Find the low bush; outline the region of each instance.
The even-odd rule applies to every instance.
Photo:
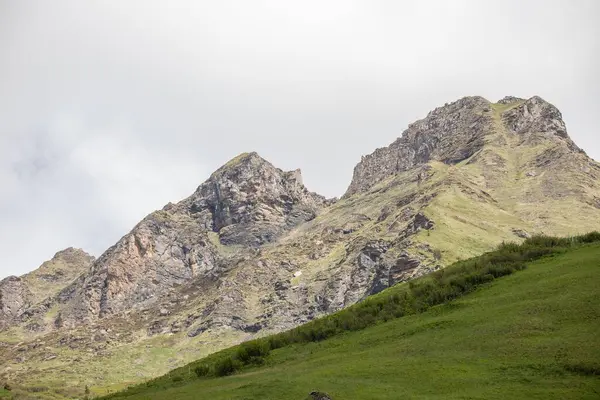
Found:
[[[194,370],[195,374],[199,377],[204,377],[209,375],[210,371],[210,367],[209,367],[205,365],[198,365]]]
[[[589,243],[600,242],[600,232],[595,231],[578,237],[580,242],[583,243]]]
[[[236,353],[236,357],[241,363],[246,365],[251,364],[262,364],[265,357],[269,354],[270,350],[269,343],[264,341],[252,341],[241,344]]]
[[[230,375],[241,368],[241,363],[233,358],[224,358],[217,362],[214,367],[215,371],[215,375],[221,377]]]

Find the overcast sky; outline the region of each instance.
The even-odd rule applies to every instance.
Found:
[[[424,117],[429,110],[467,95],[481,95],[494,102],[508,94],[526,98],[538,94],[561,109],[571,137],[594,158],[600,159],[599,117],[600,107],[600,1],[507,1],[352,1],[348,0],[258,1],[51,1],[0,0],[0,276],[25,273],[67,246],[81,247],[97,257],[151,211],[186,197],[218,167],[240,152],[255,151],[283,170],[301,168],[307,188],[331,197],[342,195],[361,156],[393,142],[412,121]]]

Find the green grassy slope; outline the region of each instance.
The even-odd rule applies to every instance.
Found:
[[[134,399],[241,399],[267,398],[304,399],[309,392],[316,390],[327,392],[335,399],[429,399],[433,398],[490,399],[521,398],[539,399],[598,398],[600,394],[600,294],[600,244],[594,243],[567,250],[528,264],[526,269],[486,284],[471,293],[418,314],[405,316],[361,330],[342,333],[324,341],[293,344],[271,351],[264,365],[245,369],[231,376],[197,379],[192,370],[183,369],[160,380],[153,386],[123,393],[118,396]],[[407,285],[400,285],[392,290],[406,290]],[[390,295],[384,291],[378,298]]]

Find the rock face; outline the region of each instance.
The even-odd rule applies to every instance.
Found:
[[[33,386],[42,377],[26,374],[27,368],[50,372],[57,362],[71,363],[81,359],[77,369],[61,371],[61,381],[85,381],[96,386],[117,383],[101,381],[102,372],[127,382],[149,379],[131,366],[131,354],[136,354],[135,365],[151,365],[154,375],[220,349],[263,334],[278,332],[348,306],[372,294],[488,250],[504,241],[521,240],[537,233],[567,235],[588,232],[600,226],[600,165],[587,157],[569,138],[559,110],[539,97],[524,99],[508,96],[494,104],[480,97],[467,97],[431,111],[424,119],[411,124],[397,141],[364,157],[355,169],[348,191],[339,201],[328,200],[305,189],[299,171],[284,172],[252,152],[239,155],[212,174],[190,197],[150,214],[96,260],[75,249],[66,250],[34,272],[20,278],[8,278],[0,283],[0,330],[20,345],[0,344],[0,358],[6,361],[7,372],[0,371],[0,378]],[[158,346],[171,356],[169,363],[157,360],[147,348]],[[70,352],[53,351],[53,347],[66,347]]]
[[[310,393],[308,399],[313,400],[332,400],[332,398],[328,395],[326,393],[320,392],[316,392],[316,391]]]
[[[226,245],[235,244],[250,246],[256,246],[273,241],[283,233],[301,223],[313,219],[318,209],[324,205],[325,198],[310,192],[304,187],[300,170],[284,172],[267,162],[255,153],[245,153],[232,160],[213,174],[208,181],[201,185],[193,195],[182,203],[179,208],[184,207],[201,226],[208,230],[218,232],[221,243]]]
[[[567,140],[570,146],[572,142],[567,134],[566,127],[559,110],[551,104],[545,101],[539,97],[535,96],[528,100],[522,102],[517,106],[506,112],[502,115],[503,121],[507,128],[513,132],[522,135],[538,133],[549,135],[555,135]]]
[[[69,248],[64,250],[57,252],[51,260],[45,262],[36,270],[21,277],[8,277],[0,282],[0,328],[14,321],[19,321],[19,317],[38,306],[43,301],[47,302],[62,289],[88,270],[94,258],[80,249]]]
[[[36,270],[24,276],[23,278],[33,295],[32,303],[36,303],[54,295],[59,291],[71,283],[77,278],[88,271],[95,258],[82,250],[70,247],[64,250],[57,252],[51,260],[45,262]]]
[[[217,171],[188,198],[177,204],[171,204],[148,216],[114,246],[102,255],[92,268],[91,274],[76,284],[72,294],[65,293],[64,300],[72,304],[61,316],[63,322],[73,325],[82,320],[104,316],[136,307],[145,307],[175,287],[186,284],[198,278],[213,280],[218,279],[229,267],[222,259],[217,250],[220,246],[234,245],[256,247],[272,241],[299,224],[311,220],[325,203],[325,198],[310,192],[303,185],[300,170],[284,172],[263,159],[255,153],[247,153],[234,158]],[[211,233],[218,234],[216,240],[211,239]]]
[[[364,157],[355,169],[353,179],[345,195],[347,197],[356,193],[364,192],[388,177],[431,161],[438,161],[448,164],[455,164],[468,158],[483,149],[487,139],[499,131],[494,116],[494,108],[492,103],[480,97],[467,97],[430,112],[426,118],[411,124],[401,137],[388,147],[379,149],[370,155]],[[549,139],[558,139],[564,142],[570,150],[581,151],[569,137],[561,113],[556,107],[537,96],[525,100],[507,96],[496,104],[513,106],[501,114],[503,128],[519,136],[522,144],[531,146]]]
[[[61,315],[62,323],[71,326],[81,322],[128,309],[134,306],[142,306],[154,300],[161,293],[189,281],[198,276],[211,277],[219,274],[218,257],[206,231],[195,223],[189,216],[181,214],[172,214],[166,211],[159,211],[149,215],[115,245],[105,252],[92,266],[89,274],[61,292],[60,301],[66,304],[65,312]]]
[[[437,108],[428,114],[426,118],[409,125],[400,138],[387,147],[378,149],[370,155],[364,156],[359,164],[355,167],[353,179],[344,197],[367,190],[374,185],[388,177],[416,166],[434,160],[450,164],[454,164],[468,158],[484,146],[484,136],[490,132],[492,124],[492,118],[490,114],[491,106],[489,102],[481,97],[466,97],[446,106]]]
[[[2,327],[1,323],[6,324],[21,314],[30,304],[31,293],[21,278],[12,276],[0,281],[0,328]]]

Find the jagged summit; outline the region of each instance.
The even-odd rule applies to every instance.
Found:
[[[65,264],[65,266],[78,266],[82,264],[88,264],[95,259],[95,258],[80,248],[69,247],[63,250],[62,250],[55,253],[51,260],[44,262],[40,267],[40,269],[49,267],[53,263],[61,262]]]
[[[518,134],[524,143],[536,143],[543,139],[554,139],[558,137],[571,149],[579,151],[568,135],[561,114],[558,109],[538,96],[525,100],[511,96],[506,96],[497,103],[492,103],[480,96],[471,96],[462,98],[452,103],[439,107],[428,113],[427,117],[409,125],[399,138],[388,147],[378,149],[373,153],[363,157],[355,169],[353,179],[344,197],[365,191],[387,177],[431,161],[438,161],[448,164],[456,164],[467,159],[482,150],[491,137],[505,134]]]
[[[567,129],[560,112],[555,106],[547,102],[537,95],[525,101],[519,100],[508,104],[514,104],[514,107],[502,112],[502,120],[506,128],[512,132],[523,136],[528,135],[533,136],[542,134],[549,138],[557,136],[565,140],[565,143],[575,150],[580,150],[572,141],[567,133]]]
[[[54,253],[56,254],[52,257],[55,258],[59,258],[83,256],[89,256],[89,254],[82,249],[73,247],[69,247]]]
[[[21,313],[28,309],[39,306],[41,302],[49,302],[52,297],[82,274],[86,272],[95,258],[82,250],[70,247],[55,254],[51,260],[45,262],[37,269],[20,277],[10,276],[0,282],[0,326],[20,316]]]
[[[303,184],[300,169],[286,172],[274,166],[256,153],[256,152],[240,154],[220,168],[187,199],[181,204],[205,229],[219,233],[220,241],[225,244],[259,245],[273,240],[285,230],[315,217],[317,209],[325,203],[324,197],[308,191]]]
[[[61,324],[75,324],[79,321],[120,312],[136,305],[150,304],[173,287],[188,284],[197,279],[216,279],[226,271],[219,253],[220,246],[238,246],[254,248],[274,241],[300,224],[315,218],[318,210],[327,203],[324,197],[308,191],[303,184],[299,170],[284,172],[255,153],[240,154],[215,171],[191,196],[176,204],[169,204],[161,210],[150,214],[116,244],[104,253],[92,267],[92,274],[63,293],[63,298],[72,300],[61,319]]]
[[[243,172],[249,172],[254,173],[258,171],[262,168],[269,169],[277,172],[294,181],[300,185],[303,185],[302,174],[300,169],[286,172],[276,167],[271,163],[262,157],[256,152],[246,152],[238,155],[227,162],[211,174],[210,180],[215,180],[225,175],[229,175],[229,178],[242,180],[248,178],[248,174]]]
[[[410,124],[400,137],[388,147],[378,149],[373,153],[362,158],[360,163],[355,167],[352,181],[344,197],[357,193],[363,192],[387,177],[425,163],[433,159],[448,163],[457,163],[471,156],[484,145],[484,136],[491,127],[493,120],[491,112],[491,103],[482,97],[475,96],[464,98],[429,112],[426,118]]]
[[[256,152],[244,152],[234,157],[228,161],[211,174],[211,178],[214,176],[223,174],[234,171],[250,164],[258,165],[263,164],[271,164],[263,158]]]

